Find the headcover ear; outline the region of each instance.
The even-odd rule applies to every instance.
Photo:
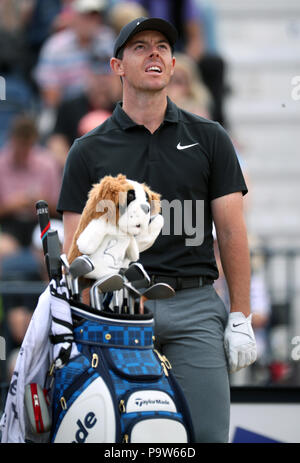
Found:
[[[160,213],[161,209],[161,195],[153,191],[145,184],[143,184],[144,189],[146,193],[148,196],[150,204],[150,215],[152,216]]]
[[[107,220],[117,225],[119,218],[119,201],[123,201],[126,192],[130,187],[125,176],[120,173],[117,177],[107,176],[103,178],[99,184],[94,185],[89,194],[89,198],[85,208],[89,211],[94,211],[93,218],[97,218],[104,214],[107,214]]]

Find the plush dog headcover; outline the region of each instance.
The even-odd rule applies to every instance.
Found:
[[[85,276],[89,278],[98,279],[108,274],[117,273],[122,268],[126,268],[129,263],[139,260],[139,253],[151,247],[160,232],[163,225],[163,217],[159,214],[161,207],[159,194],[154,192],[146,185],[127,179],[125,175],[120,174],[116,177],[107,176],[102,179],[99,184],[95,184],[90,191],[87,203],[84,209],[70,249],[68,258],[70,263],[78,256],[82,254],[87,254],[93,262],[95,269]]]

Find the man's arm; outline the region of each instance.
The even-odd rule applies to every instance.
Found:
[[[228,286],[231,304],[230,312],[242,312],[247,318],[250,314],[250,282],[251,274],[250,259],[246,227],[243,212],[243,197],[241,192],[231,193],[213,200],[211,204],[213,217],[216,229],[221,261]]]
[[[67,254],[68,254],[73,238],[81,217],[81,214],[72,212],[64,211],[63,216],[64,233],[64,237],[63,252]]]
[[[251,276],[250,265],[250,260],[246,227],[243,215],[243,202],[242,193],[238,192],[223,196],[212,201],[212,213],[216,228],[222,266],[228,285],[231,305],[227,323],[224,333],[224,346],[228,362],[228,367],[230,372],[235,372],[253,363],[256,359],[257,353],[255,337],[251,324],[252,315],[250,313],[250,280]]]

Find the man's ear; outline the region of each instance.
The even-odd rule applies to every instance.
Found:
[[[174,56],[172,59],[172,63],[171,76],[173,76],[175,69],[176,59]]]
[[[119,58],[112,57],[110,61],[110,66],[112,70],[116,75],[121,77],[124,75],[123,64],[122,60],[118,59]]]

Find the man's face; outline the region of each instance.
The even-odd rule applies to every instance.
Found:
[[[126,45],[124,49],[123,58],[120,64],[120,74],[123,79],[123,84],[135,88],[136,90],[151,91],[163,90],[168,84],[172,75],[174,70],[175,60],[172,56],[171,47],[164,35],[157,31],[144,31],[135,35]]]

